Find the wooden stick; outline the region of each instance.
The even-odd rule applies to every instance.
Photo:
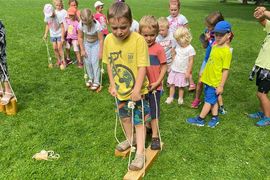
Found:
[[[143,176],[146,172],[151,166],[154,161],[157,157],[157,156],[160,151],[161,150],[151,150],[150,145],[146,150],[146,158],[145,171],[144,173],[144,168],[138,171],[133,171],[129,170],[126,175],[125,175],[123,179],[126,180],[138,180],[142,179]],[[163,147],[164,143],[161,143],[161,147]]]

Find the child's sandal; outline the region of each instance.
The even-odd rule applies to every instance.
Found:
[[[194,91],[196,88],[196,84],[190,84],[188,91]]]
[[[93,90],[94,91],[98,89],[99,88],[99,84],[94,83],[90,88],[90,90]]]

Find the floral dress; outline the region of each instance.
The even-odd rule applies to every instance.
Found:
[[[6,54],[6,43],[5,28],[1,21],[0,22],[0,82],[8,81],[8,73],[7,64],[6,59],[7,61]]]

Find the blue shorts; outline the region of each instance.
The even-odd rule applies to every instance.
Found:
[[[205,85],[204,93],[205,95],[205,102],[211,104],[211,105],[215,105],[217,103],[218,99],[218,95],[216,93],[216,88],[213,87],[206,84]]]
[[[145,99],[149,102],[150,110],[151,119],[156,119],[158,118],[159,120],[160,112],[160,101],[161,91],[159,90],[157,90],[155,94],[155,95],[151,92],[148,94],[147,94]]]
[[[136,102],[135,107],[133,111],[133,121],[134,125],[138,125],[143,124],[142,117],[142,102],[143,100],[144,112],[144,122],[150,122],[151,120],[150,113],[150,109],[148,101],[147,102],[144,98],[141,102],[141,100]],[[131,102],[130,100],[126,101],[122,101],[118,100],[119,116],[122,120],[122,118],[127,118],[131,117],[132,113],[132,109],[130,108],[128,108],[128,103]]]
[[[61,42],[61,36],[59,37],[50,37],[50,41],[53,42]]]

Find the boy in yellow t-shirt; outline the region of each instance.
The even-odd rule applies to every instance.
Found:
[[[265,7],[257,7],[254,12],[254,16],[260,23],[264,27],[267,34],[255,63],[254,70],[252,73],[254,76],[256,73],[256,85],[258,86],[257,95],[258,98],[260,102],[260,106],[261,110],[258,112],[251,114],[247,115],[251,118],[259,119],[259,121],[255,123],[258,126],[266,126],[270,125],[270,101],[267,94],[270,90],[270,63],[269,59],[270,55],[270,21],[266,19],[270,19],[270,11],[267,11]],[[251,80],[254,78],[250,76]]]
[[[122,2],[115,2],[109,9],[107,14],[110,27],[111,27],[112,33],[106,36],[104,43],[103,54],[103,62],[107,64],[107,69],[110,82],[110,86],[109,91],[111,95],[117,98],[120,117],[126,134],[126,140],[117,145],[116,150],[123,151],[129,148],[132,141],[132,119],[135,126],[136,134],[137,150],[135,158],[131,163],[129,167],[130,170],[139,170],[143,168],[145,160],[144,154],[145,136],[145,129],[144,122],[151,122],[149,103],[143,99],[148,92],[149,81],[146,78],[146,67],[150,65],[148,51],[148,47],[143,37],[137,33],[130,31],[132,20],[131,10],[127,4]],[[133,119],[132,116],[131,110],[128,106],[130,101],[135,102]],[[141,117],[143,113],[145,117]]]
[[[199,116],[192,118],[187,118],[187,123],[199,126],[204,126],[204,119],[211,109],[212,117],[208,124],[209,127],[213,128],[219,123],[218,112],[218,106],[217,99],[218,101],[218,96],[222,94],[224,89],[224,86],[228,76],[232,55],[230,48],[231,25],[226,21],[221,21],[216,24],[214,30],[216,43],[213,47],[210,56],[203,73],[201,79],[205,86],[205,92],[204,90],[205,98],[205,102],[201,112]]]

